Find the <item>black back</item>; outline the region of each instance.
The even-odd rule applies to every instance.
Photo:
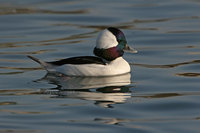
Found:
[[[87,64],[99,64],[104,65],[106,64],[101,58],[93,56],[80,56],[78,57],[73,57],[65,59],[59,60],[60,61],[48,62],[48,63],[59,66],[66,64],[72,64],[76,65]]]

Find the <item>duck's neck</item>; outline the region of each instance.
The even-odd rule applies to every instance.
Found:
[[[93,53],[97,56],[102,58],[108,61],[110,61],[114,60],[119,57],[120,57],[124,54],[123,50],[122,50],[118,47],[113,47],[106,49],[97,48],[95,47],[93,51]]]

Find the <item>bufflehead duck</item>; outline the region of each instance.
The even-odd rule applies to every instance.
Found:
[[[93,54],[94,52],[95,56],[85,56],[73,57],[51,62],[45,62],[38,59],[29,55],[27,56],[38,63],[48,71],[46,72],[55,73],[59,73],[70,76],[111,76],[124,74],[130,72],[130,67],[127,61],[122,58],[123,54],[124,54],[124,50],[130,50],[134,53],[138,52],[127,45],[127,42],[125,36],[122,31],[118,29],[113,27],[109,27],[101,32],[97,38],[96,45],[95,49],[94,47]]]

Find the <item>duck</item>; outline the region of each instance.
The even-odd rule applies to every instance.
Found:
[[[129,63],[122,57],[126,51],[131,51],[131,53],[137,53],[137,50],[134,49],[130,47],[127,43],[127,42],[126,38],[124,34],[120,29],[113,27],[109,27],[100,32],[100,33],[97,38],[96,42],[96,46],[94,47],[93,52],[95,56],[83,56],[71,57],[64,59],[59,60],[50,62],[46,62],[39,59],[30,55],[26,56],[38,63],[49,73],[58,73],[63,74],[69,76],[78,76],[91,77],[112,76],[120,75],[132,72]]]

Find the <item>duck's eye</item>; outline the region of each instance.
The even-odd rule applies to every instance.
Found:
[[[126,44],[127,42],[128,41],[122,39],[117,41],[121,44]]]

